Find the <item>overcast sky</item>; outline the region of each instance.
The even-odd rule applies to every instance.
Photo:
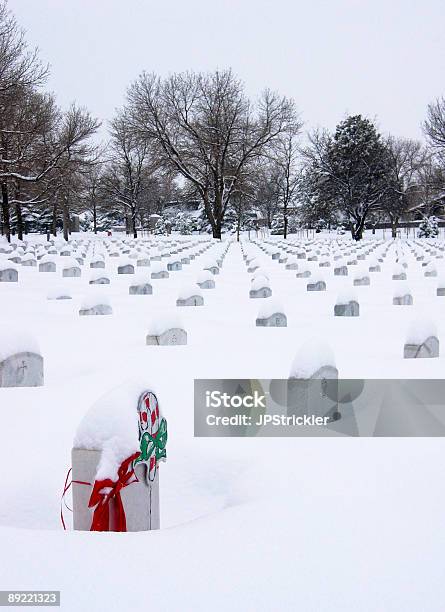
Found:
[[[116,107],[123,103],[126,86],[144,69],[162,74],[189,69],[202,71],[231,67],[245,83],[248,94],[254,97],[265,85],[294,98],[308,129],[318,126],[333,128],[348,113],[362,113],[377,121],[381,131],[418,138],[422,136],[420,125],[429,101],[445,93],[445,0],[109,0],[9,0],[10,7],[23,27],[27,30],[30,43],[40,48],[42,58],[51,64],[51,77],[47,86],[56,93],[60,104],[66,106],[73,100],[88,107],[92,113],[104,121],[111,118]]]

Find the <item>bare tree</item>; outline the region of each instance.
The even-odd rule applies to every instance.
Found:
[[[445,151],[445,97],[440,97],[428,105],[427,114],[427,118],[423,125],[424,131],[431,145],[442,153],[443,155]]]
[[[389,136],[385,141],[388,163],[388,171],[386,177],[388,189],[384,193],[380,207],[389,219],[391,224],[392,237],[396,239],[398,225],[402,216],[408,212],[410,201],[410,196],[418,187],[420,172],[427,162],[428,154],[420,142],[414,140]]]
[[[127,109],[125,108],[120,110],[111,123],[111,159],[103,178],[105,187],[114,203],[123,209],[127,231],[137,238],[137,221],[139,214],[139,208],[145,184],[149,174],[148,167],[152,160],[150,156],[149,144],[147,140],[139,138],[131,128],[128,118]]]
[[[298,164],[298,153],[297,140],[302,124],[296,120],[293,125],[286,131],[278,137],[274,149],[274,162],[277,168],[276,176],[277,186],[277,194],[284,222],[284,239],[286,239],[288,234],[289,212],[290,208],[296,203],[297,197],[297,190],[300,180],[300,170]]]
[[[223,219],[231,196],[246,164],[262,155],[266,150],[294,119],[294,106],[292,102],[269,91],[265,91],[255,106],[251,104],[244,94],[243,87],[229,69],[208,74],[185,73],[175,74],[164,80],[153,74],[144,74],[129,88],[128,97],[135,132],[142,138],[154,143],[158,156],[189,182],[193,184],[203,203],[206,215],[211,225],[214,237],[220,238]]]

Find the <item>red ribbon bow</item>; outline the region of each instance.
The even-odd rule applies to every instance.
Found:
[[[110,518],[109,505],[111,500],[115,499],[115,512],[116,524],[112,531],[126,532],[126,518],[120,492],[123,488],[132,483],[138,481],[133,468],[133,461],[141,454],[137,452],[131,456],[124,460],[118,470],[118,477],[117,481],[113,481],[109,478],[95,481],[88,505],[89,508],[95,507],[90,531],[110,531],[109,518]]]

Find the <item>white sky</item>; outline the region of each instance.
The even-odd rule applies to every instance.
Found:
[[[114,109],[123,102],[126,87],[144,69],[162,74],[189,69],[202,70],[230,67],[245,83],[248,94],[254,97],[265,85],[294,98],[308,128],[325,126],[331,129],[348,113],[361,113],[377,121],[381,131],[417,138],[422,136],[420,127],[429,101],[445,93],[445,0],[89,0],[9,0],[9,6],[28,33],[28,41],[40,48],[42,58],[51,64],[52,74],[47,87],[56,93],[60,104],[66,106],[73,100],[88,107],[94,115],[105,121],[112,117]]]

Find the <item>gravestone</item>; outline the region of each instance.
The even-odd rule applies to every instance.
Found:
[[[307,291],[325,291],[326,289],[326,282],[323,280],[316,280],[314,279],[313,281],[307,284]]]
[[[256,259],[254,259],[249,262],[247,270],[249,273],[253,273],[254,272],[260,267],[260,262]]]
[[[260,308],[256,320],[256,326],[263,327],[287,327],[287,319],[282,306],[273,300],[266,300]]]
[[[197,285],[202,289],[211,289],[215,288],[215,282],[211,273],[207,271],[202,271],[202,272],[198,274]]]
[[[392,280],[405,280],[407,279],[407,275],[402,266],[398,265],[396,265],[393,271],[392,278]]]
[[[185,330],[181,327],[171,327],[173,328],[168,328],[161,332],[157,330],[157,333],[149,333],[146,337],[146,344],[149,345],[166,346],[187,345],[187,334]]]
[[[62,276],[67,278],[76,277],[81,277],[81,269],[75,259],[70,258],[70,259],[63,263],[62,272]]]
[[[145,256],[143,257],[139,257],[136,262],[137,267],[149,267],[150,265],[150,258],[149,256]]]
[[[200,306],[204,305],[204,300],[199,288],[195,285],[190,287],[184,287],[180,292],[177,300],[176,301],[176,306]]]
[[[112,308],[107,298],[100,296],[92,296],[84,299],[84,301],[79,311],[79,315],[82,316],[111,315],[112,313]]]
[[[369,286],[370,284],[370,278],[367,274],[363,273],[356,276],[353,281],[353,285],[356,286]]]
[[[437,277],[437,270],[434,264],[432,263],[431,263],[426,266],[426,268],[424,274],[425,277]]]
[[[253,280],[251,284],[251,288],[249,292],[249,297],[254,299],[257,298],[266,298],[272,296],[272,291],[267,281],[264,277],[258,277]]]
[[[37,344],[33,337],[19,331],[15,332],[5,330],[0,333],[0,387],[29,387],[42,386],[44,382],[43,358]]]
[[[348,270],[347,265],[343,264],[340,264],[336,263],[338,264],[334,266],[334,275],[337,276],[347,276],[348,274]]]
[[[154,279],[162,279],[169,278],[169,273],[166,266],[165,266],[159,262],[155,262],[152,267],[151,278]]]
[[[218,275],[220,272],[219,267],[216,262],[215,263],[211,263],[207,264],[202,269],[210,272],[214,275]]]
[[[37,267],[37,261],[34,255],[30,254],[26,254],[22,259],[21,264],[22,266],[29,267]]]
[[[118,274],[134,274],[134,265],[130,263],[122,263],[122,264],[118,266],[117,270]]]
[[[290,256],[292,257],[289,257],[287,262],[285,266],[285,269],[290,270],[297,270],[298,268],[298,262],[296,257],[294,256]]]
[[[393,305],[413,305],[413,298],[411,294],[409,293],[405,293],[402,295],[395,295],[393,298]]]
[[[167,425],[161,414],[158,399],[154,393],[135,383],[129,383],[114,390],[99,400],[84,417],[76,433],[72,451],[73,523],[74,530],[93,531],[146,531],[160,528],[159,483],[159,462],[166,459]]]
[[[136,284],[131,284],[129,287],[129,294],[132,295],[152,295],[153,291],[152,285],[147,282],[141,281]]]
[[[334,307],[334,315],[336,316],[355,317],[359,316],[359,305],[358,301],[354,298],[350,297],[342,297],[340,296],[337,301]]]
[[[311,275],[311,270],[303,265],[300,269],[296,274],[296,278],[309,278]]]
[[[18,282],[18,271],[14,264],[11,263],[0,261],[0,282]]]
[[[305,415],[319,417],[325,420],[324,425],[341,418],[338,409],[338,373],[332,351],[329,346],[315,339],[302,346],[295,357],[288,380],[287,389],[287,414],[298,416]]]
[[[413,322],[408,330],[404,347],[404,358],[435,358],[439,357],[439,341],[435,324],[432,322],[424,319]]]
[[[174,260],[172,261],[167,263],[167,270],[170,271],[178,271],[182,270],[182,264],[180,260]]]
[[[376,262],[369,266],[369,272],[373,273],[377,272],[381,272],[381,266]]]
[[[439,357],[439,339],[435,336],[430,336],[421,342],[409,342],[404,345],[404,358],[435,358]]]
[[[108,275],[104,272],[99,272],[91,275],[89,282],[90,285],[95,285],[110,284],[110,279]]]
[[[52,256],[47,255],[42,258],[39,263],[39,272],[56,272],[56,264]]]
[[[95,268],[104,269],[105,267],[105,262],[103,258],[94,258],[90,263],[90,268],[94,269]]]

